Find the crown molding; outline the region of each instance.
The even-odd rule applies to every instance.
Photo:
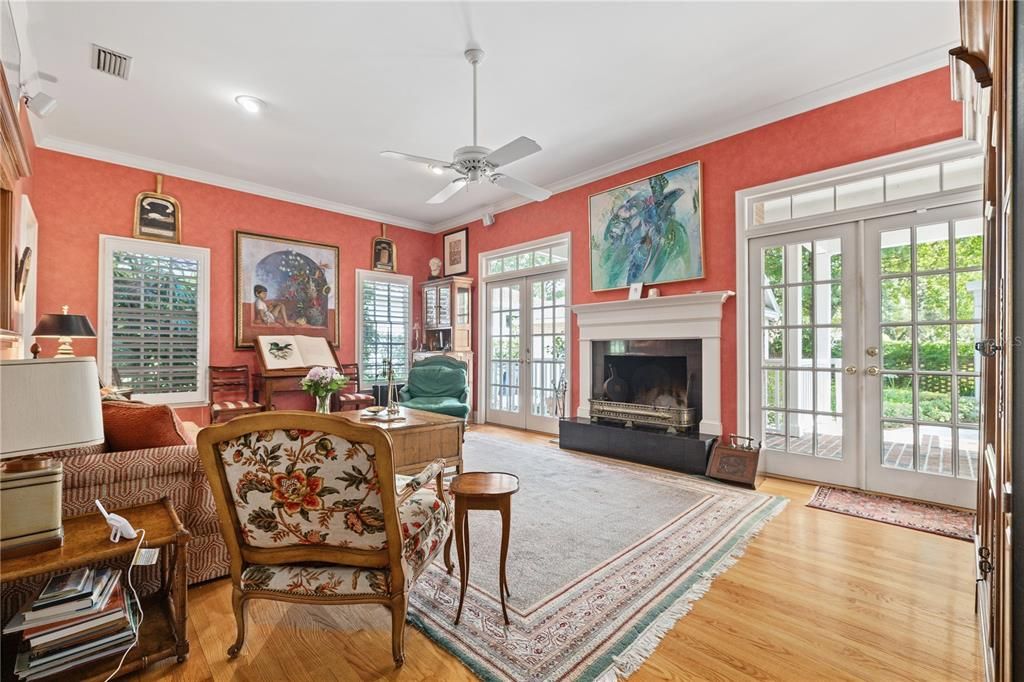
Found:
[[[354,206],[272,187],[240,179],[208,172],[190,167],[94,145],[77,142],[63,138],[48,135],[37,141],[37,147],[116,164],[226,188],[368,220],[435,234],[438,228],[430,224],[393,215],[369,210]]]
[[[725,123],[719,127],[698,135],[674,139],[669,141],[546,185],[546,189],[556,194],[746,131],[830,104],[948,65],[949,61],[948,50],[960,43],[951,42],[910,57],[798,96]],[[482,219],[484,213],[499,213],[533,202],[517,197],[473,210],[433,225],[433,231],[440,232]]]
[[[547,189],[556,194],[749,130],[876,89],[926,72],[948,64],[948,50],[959,43],[951,42],[910,57],[804,94],[727,122],[702,134],[674,139],[546,185]],[[218,186],[347,215],[434,234],[438,234],[482,219],[484,213],[500,213],[532,202],[517,196],[497,203],[478,207],[450,219],[428,223],[272,187],[248,181],[107,148],[78,142],[43,133],[37,143],[39,147]]]

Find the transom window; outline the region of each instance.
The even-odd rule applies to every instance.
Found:
[[[975,156],[883,174],[876,175],[758,201],[753,204],[752,224],[756,226],[904,199],[911,197],[981,185],[983,156]]]
[[[517,272],[568,262],[568,241],[554,242],[543,246],[490,257],[485,259],[485,272],[489,275]]]
[[[150,402],[177,403],[206,400],[206,369],[208,362],[209,255],[208,249],[101,236],[101,275],[104,284],[100,344],[101,367],[105,380],[113,380]]]

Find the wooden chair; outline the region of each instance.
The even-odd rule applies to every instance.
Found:
[[[340,365],[339,371],[349,379],[349,383],[334,395],[338,405],[338,411],[359,410],[372,406],[376,403],[374,396],[360,391],[360,380],[359,365],[355,363],[344,363]]]
[[[432,462],[418,476],[395,482],[391,438],[381,429],[335,417],[302,411],[276,411],[242,417],[203,429],[198,436],[199,455],[211,482],[220,523],[231,561],[232,597],[238,635],[227,656],[237,657],[245,638],[245,606],[251,598],[326,605],[377,603],[389,608],[392,615],[392,650],[396,666],[404,663],[404,632],[410,588],[423,570],[444,548],[446,568],[452,572],[450,551],[453,511],[442,490],[443,459]],[[437,488],[424,487],[434,479]]]
[[[232,419],[236,417],[264,411],[264,406],[252,400],[249,366],[244,365],[234,366],[209,366],[209,375],[210,422],[215,423]]]

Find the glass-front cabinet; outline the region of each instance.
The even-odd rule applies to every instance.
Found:
[[[464,277],[449,277],[441,279],[428,281],[421,284],[422,294],[424,335],[422,351],[471,351],[471,303],[472,279]]]

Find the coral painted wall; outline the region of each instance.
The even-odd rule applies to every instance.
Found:
[[[478,253],[557,234],[572,231],[572,304],[626,299],[626,290],[594,293],[590,289],[588,201],[589,195],[699,160],[702,164],[705,279],[659,285],[662,295],[736,289],[735,193],[739,190],[958,137],[962,130],[961,106],[949,99],[948,69],[939,69],[646,164],[552,196],[544,202],[532,203],[498,214],[494,226],[485,229],[480,221],[469,225],[470,275],[477,279]],[[722,415],[726,433],[734,431],[737,423],[736,299],[729,299],[724,309],[722,349]],[[577,330],[574,323],[572,347],[572,414],[579,405]],[[442,236],[438,236],[434,251],[440,252]],[[479,338],[473,340],[479,357]]]
[[[380,223],[178,178],[164,177],[164,192],[177,198],[182,208],[182,244],[210,248],[211,260],[210,363],[255,365],[254,352],[234,350],[234,232],[238,230],[327,243],[340,246],[340,308],[341,330],[339,360],[355,361],[355,269],[369,269],[372,238],[380,234]],[[31,199],[39,222],[38,313],[58,312],[63,304],[69,305],[72,312],[85,313],[98,328],[99,234],[131,237],[135,195],[155,187],[154,173],[38,148],[33,156],[34,173]],[[433,234],[389,226],[386,234],[396,243],[401,274],[412,275],[417,282],[428,277],[427,262],[433,253]],[[78,355],[96,354],[96,341],[78,338],[73,344]],[[205,423],[206,409],[180,409],[181,417]],[[40,339],[44,355],[55,353],[55,339]]]

